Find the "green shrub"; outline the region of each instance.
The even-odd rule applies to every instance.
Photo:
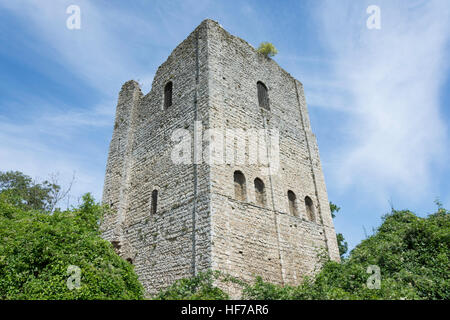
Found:
[[[422,219],[409,211],[395,211],[384,217],[382,225],[376,230],[375,234],[364,240],[341,263],[326,261],[321,270],[315,277],[306,277],[299,286],[281,286],[263,281],[261,277],[256,277],[255,282],[248,284],[242,283],[242,299],[295,300],[318,299],[322,300],[335,299],[355,300],[390,299],[450,299],[449,263],[450,245],[450,221],[449,212],[439,207],[438,212]],[[193,278],[179,280],[172,286],[158,295],[157,299],[228,299],[227,295],[214,286],[214,280],[226,277],[217,272],[210,272]],[[381,275],[380,289],[371,289],[367,287],[368,278],[373,274],[367,272],[369,264],[379,266]],[[240,283],[235,278],[234,283]],[[232,276],[227,278],[233,280]]]
[[[186,278],[178,280],[165,290],[163,290],[153,298],[157,300],[226,300],[230,298],[226,293],[216,286],[215,283],[221,275],[219,271],[208,271],[203,273],[199,273],[196,277]]]
[[[257,50],[258,52],[262,54],[266,57],[271,57],[275,56],[278,52],[274,45],[272,43],[266,42],[262,42],[259,46]]]
[[[82,204],[77,208],[65,211],[56,210],[53,214],[32,210],[28,210],[12,205],[8,193],[2,193],[0,199],[0,299],[143,299],[143,288],[139,282],[132,266],[117,255],[109,242],[102,239],[99,234],[98,223],[105,209],[94,202],[93,198],[88,194],[84,196]],[[71,275],[67,268],[72,265],[81,269],[80,287],[69,289],[67,281]]]
[[[314,279],[306,278],[300,286],[294,287],[288,286],[282,287],[267,283],[258,278],[254,283],[243,288],[244,298],[251,299],[440,299],[445,300],[450,299],[450,263],[449,259],[450,251],[450,221],[449,212],[441,208],[438,212],[425,218],[418,217],[409,211],[394,211],[383,218],[383,222],[375,234],[364,240],[351,252],[349,258],[340,263],[328,261]],[[381,289],[369,289],[366,283],[371,274],[366,273],[369,265],[375,265],[380,268],[381,278]]]

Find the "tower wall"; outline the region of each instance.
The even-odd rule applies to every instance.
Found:
[[[312,274],[319,266],[317,253],[324,248],[332,259],[340,260],[316,141],[311,131],[302,84],[292,77],[272,60],[264,57],[242,39],[232,36],[213,21],[205,20],[172,53],[156,72],[151,91],[144,97],[135,81],[125,83],[119,96],[113,136],[111,141],[105,178],[103,202],[112,206],[114,212],[102,222],[103,236],[112,242],[121,256],[131,261],[148,294],[153,294],[173,283],[177,279],[191,276],[208,269],[220,270],[244,280],[252,280],[255,275],[261,275],[265,280],[282,284],[298,284],[304,275]],[[238,132],[247,141],[246,153],[259,144],[247,133],[249,129],[272,129],[279,132],[279,169],[271,165],[272,175],[266,175],[259,164],[238,163],[208,164],[203,157],[193,158],[198,150],[205,155],[205,146],[196,150],[195,128],[201,128],[204,135],[206,129],[242,129]],[[174,164],[171,153],[180,142],[171,136],[179,129],[189,131],[192,163]],[[235,200],[233,175],[237,169],[246,177],[246,201]],[[262,109],[258,106],[257,81],[262,81],[268,88],[270,111]],[[257,205],[254,182],[259,177],[265,184],[265,205]],[[164,87],[171,80],[173,84],[172,106],[164,110]],[[315,221],[307,220],[304,199],[307,195],[312,199],[315,213]],[[297,217],[289,213],[288,189],[296,193]],[[157,211],[152,213],[152,190],[158,190]],[[224,146],[225,157],[230,148]]]
[[[122,87],[119,96],[116,111],[113,135],[110,143],[107,166],[105,176],[103,195],[103,202],[109,205],[117,215],[113,216],[109,215],[104,218],[104,225],[108,227],[104,234],[109,240],[115,241],[117,246],[124,235],[122,227],[126,214],[127,206],[126,208],[131,173],[132,147],[136,125],[136,110],[142,95],[138,82],[132,81],[128,81]]]
[[[212,127],[240,128],[244,130],[253,129],[273,129],[279,131],[279,169],[274,168],[271,176],[265,175],[260,165],[237,164],[211,166],[212,264],[215,268],[248,281],[259,275],[268,281],[283,284],[298,284],[303,276],[313,274],[319,267],[318,253],[323,249],[328,250],[331,259],[339,260],[335,235],[315,137],[311,131],[302,84],[282,69],[272,60],[264,57],[243,40],[231,35],[215,23],[211,21],[209,42],[210,58],[210,123]],[[235,200],[233,174],[237,170],[241,171],[246,177],[247,202]],[[260,108],[258,102],[257,81],[263,82],[268,88],[270,111]],[[265,183],[266,203],[263,207],[256,203],[254,181],[258,177]],[[304,199],[307,195],[314,201],[315,221],[307,220]],[[288,190],[293,191],[297,198],[296,202],[299,216],[289,214]],[[254,141],[245,134],[247,157]]]

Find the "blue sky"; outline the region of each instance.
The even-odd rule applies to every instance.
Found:
[[[223,1],[201,0],[169,1],[44,1],[0,0],[0,170],[19,170],[40,180],[58,172],[61,184],[67,184],[75,172],[76,180],[72,192],[72,203],[84,192],[90,191],[100,200],[109,141],[111,137],[117,96],[122,84],[129,79],[139,80],[145,94],[150,90],[152,78],[157,68],[177,45],[205,18],[214,19],[230,32],[244,39],[256,47],[263,41],[271,41],[280,53],[274,58],[281,66],[304,84],[312,126],[317,137],[330,200],[342,208],[334,222],[337,231],[342,232],[352,248],[381,222],[381,216],[390,210],[391,204],[397,209],[407,208],[423,216],[436,210],[434,200],[438,197],[445,207],[450,207],[449,127],[450,111],[449,43],[450,29],[450,5],[448,1],[399,0],[343,1]],[[81,30],[70,30],[66,28],[67,6],[77,4],[81,10]],[[369,30],[366,26],[368,5],[378,5],[381,10],[381,30]]]

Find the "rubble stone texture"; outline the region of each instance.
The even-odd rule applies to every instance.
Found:
[[[264,56],[243,40],[228,33],[215,21],[205,20],[178,46],[158,69],[154,78],[151,91],[144,97],[137,82],[129,81],[124,84],[119,94],[113,135],[110,145],[104,185],[103,202],[111,206],[113,213],[105,217],[102,224],[103,238],[111,241],[121,256],[132,263],[149,296],[154,294],[181,278],[188,277],[209,269],[218,270],[250,282],[257,274],[270,283],[298,285],[304,276],[314,274],[320,266],[318,255],[323,248],[332,260],[340,260],[316,139],[312,133],[302,84],[271,59]],[[209,128],[232,129],[239,134],[235,144],[246,142],[245,155],[258,146],[248,133],[255,129],[270,129],[279,131],[279,168],[273,167],[271,174],[264,173],[260,165],[244,163],[207,164],[194,144]],[[193,163],[175,164],[170,156],[179,141],[171,137],[177,129],[189,130],[192,138],[191,148]],[[258,100],[257,82],[262,82],[268,88],[269,110],[260,107]],[[245,196],[235,194],[235,171],[239,171],[245,176],[245,183],[240,186]],[[172,106],[164,107],[164,90],[167,82],[172,82]],[[227,289],[233,296],[239,291],[230,284]],[[230,154],[235,143],[225,148],[225,154]]]

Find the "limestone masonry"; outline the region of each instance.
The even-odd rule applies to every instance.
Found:
[[[113,214],[106,216],[102,224],[103,237],[112,243],[121,256],[133,264],[141,282],[149,295],[167,287],[178,279],[191,276],[208,269],[219,270],[249,282],[257,275],[268,281],[279,284],[298,284],[304,276],[315,273],[319,266],[318,252],[324,248],[332,260],[340,260],[316,139],[312,133],[302,84],[270,59],[260,54],[244,40],[231,35],[213,20],[205,20],[176,48],[156,72],[150,93],[143,95],[137,82],[129,81],[124,84],[119,95],[113,134],[110,145],[104,185],[103,202],[112,206]],[[236,139],[225,139],[223,151],[226,157],[223,163],[208,163],[196,145],[204,138],[207,129],[230,129]],[[277,152],[276,159],[265,166],[252,160],[252,150],[259,150],[258,155]],[[177,163],[172,159],[182,140],[187,142],[189,161]],[[236,150],[243,150],[246,161],[227,161]],[[264,132],[266,140],[254,139],[254,132]],[[177,136],[176,132],[189,132],[188,137]],[[205,141],[202,148],[208,150]],[[212,140],[220,139],[218,134]]]

